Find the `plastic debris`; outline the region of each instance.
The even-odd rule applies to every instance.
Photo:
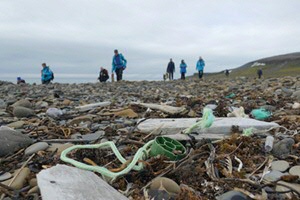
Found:
[[[251,114],[255,119],[259,120],[263,120],[267,119],[271,116],[271,112],[268,111],[264,109],[255,109],[253,110],[252,110]]]

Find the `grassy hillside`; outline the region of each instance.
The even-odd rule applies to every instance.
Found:
[[[300,74],[300,53],[290,53],[292,54],[288,54],[276,56],[265,58],[250,62],[240,67],[231,70],[229,77],[235,78],[240,76],[253,77],[257,76],[257,70],[262,68],[263,72],[263,76],[268,78],[269,77],[293,76],[299,76]],[[224,78],[225,76],[224,72],[220,72],[216,73],[206,74],[207,77],[214,78]]]

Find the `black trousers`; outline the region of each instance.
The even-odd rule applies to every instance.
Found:
[[[184,80],[185,80],[185,73],[183,71],[181,74],[181,79]]]
[[[123,68],[117,68],[115,72],[116,72],[117,80],[118,81],[122,80],[123,70]]]
[[[173,80],[174,74],[173,72],[168,72],[169,74],[169,79],[172,80]]]
[[[42,81],[42,84],[48,84],[52,81],[50,80],[46,80],[48,81]]]
[[[199,74],[199,78],[200,80],[203,76],[203,70],[199,70],[198,73],[199,73],[198,76]]]

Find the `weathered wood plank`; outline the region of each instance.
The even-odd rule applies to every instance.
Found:
[[[114,189],[114,188],[92,172],[64,165],[57,165],[53,167],[42,171],[37,175],[38,185],[40,189],[43,200],[52,200],[56,199],[63,200],[96,200],[126,200],[127,198]]]

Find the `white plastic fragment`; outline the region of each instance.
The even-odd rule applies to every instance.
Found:
[[[63,111],[61,109],[55,108],[50,108],[46,111],[46,115],[47,115],[52,118],[57,118],[63,115]]]
[[[83,112],[84,111],[92,110],[93,109],[99,107],[105,107],[110,105],[112,103],[110,102],[101,102],[97,103],[94,103],[81,106],[76,107],[77,110],[78,108],[78,110]]]
[[[274,137],[272,136],[267,136],[265,143],[265,150],[266,152],[270,152],[272,150],[274,141]]]

